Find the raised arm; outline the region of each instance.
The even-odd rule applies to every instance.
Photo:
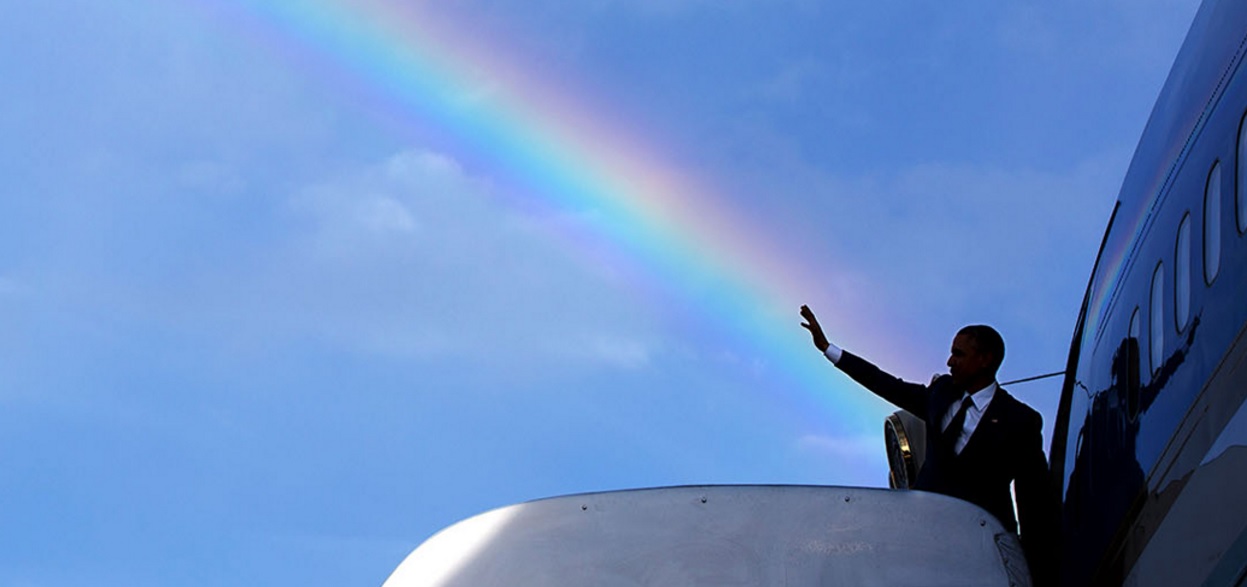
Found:
[[[929,399],[928,386],[906,382],[887,373],[865,360],[849,353],[830,343],[812,310],[807,306],[802,305],[800,312],[805,321],[801,325],[810,332],[815,346],[821,351],[842,371],[872,392],[893,404],[920,417],[925,417]]]

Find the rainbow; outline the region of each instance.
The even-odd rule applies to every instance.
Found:
[[[748,361],[762,366],[771,383],[767,392],[781,391],[797,401],[796,410],[813,423],[856,432],[880,428],[878,401],[839,379],[810,346],[806,333],[798,326],[797,307],[822,288],[754,232],[703,184],[655,159],[649,146],[629,125],[611,122],[619,117],[596,113],[581,94],[505,58],[509,52],[464,33],[427,7],[436,3],[358,0],[238,0],[234,14],[257,34],[278,36],[278,43],[321,68],[330,67],[381,95],[403,116],[433,122],[556,210],[593,213],[588,232],[637,262],[662,283],[724,327]]]

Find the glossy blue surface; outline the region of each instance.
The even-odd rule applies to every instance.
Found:
[[[1247,319],[1247,238],[1238,228],[1239,168],[1239,130],[1247,109],[1247,75],[1242,66],[1247,34],[1247,1],[1207,0],[1202,6],[1153,111],[1119,195],[1118,206],[1104,239],[1075,334],[1051,455],[1064,506],[1063,584],[1121,584],[1138,561],[1148,559],[1153,537],[1176,503],[1181,503],[1182,488],[1206,459],[1204,454],[1242,404],[1244,391],[1234,368],[1243,352],[1236,345]],[[1221,162],[1219,213],[1206,214],[1204,197],[1210,173]],[[1208,217],[1219,223],[1216,255],[1206,255],[1205,244]],[[1193,511],[1209,516],[1208,524],[1241,524],[1236,519],[1212,519],[1224,504],[1210,503]],[[1190,225],[1189,246],[1180,246],[1179,229],[1185,219]],[[1210,284],[1206,278],[1206,259],[1216,260],[1218,270]],[[1190,577],[1199,584],[1200,569],[1193,566]],[[1153,312],[1160,312],[1156,330],[1151,327]],[[1142,317],[1140,327],[1130,324],[1136,314]],[[1154,344],[1159,360],[1151,359]],[[1220,552],[1198,556],[1220,557]]]

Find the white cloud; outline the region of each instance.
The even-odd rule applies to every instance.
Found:
[[[440,155],[423,151],[410,151],[397,154],[380,164],[349,177],[336,178],[306,189],[291,200],[291,207],[295,212],[310,217],[323,249],[352,250],[373,239],[392,237],[413,237],[419,231],[424,237],[435,240],[451,237],[457,227],[463,227],[482,212],[480,201],[489,194],[489,186],[466,176],[454,161]],[[413,246],[414,240],[384,243],[380,246]]]
[[[557,237],[573,219],[523,214],[497,203],[501,196],[490,183],[470,176],[450,158],[423,151],[407,151],[365,168],[332,177],[296,193],[289,201],[288,214],[295,229],[284,242],[223,273],[199,277],[189,297],[202,308],[184,310],[182,315],[218,317],[244,329],[250,337],[310,336],[362,352],[420,358],[489,357],[487,364],[503,369],[537,370],[556,363],[571,369],[602,367],[633,369],[647,364],[657,343],[650,311],[638,292],[612,270],[593,264],[600,261]]]
[[[327,239],[326,247],[343,247],[348,244],[344,241],[358,240],[397,234],[410,234],[417,231],[417,223],[408,206],[394,197],[383,193],[364,192],[345,199],[332,188],[311,190],[300,199],[296,206],[319,216],[319,228],[322,238]]]
[[[876,436],[837,437],[820,435],[808,434],[797,439],[798,450],[822,453],[835,460],[878,460],[884,449],[882,435]]]

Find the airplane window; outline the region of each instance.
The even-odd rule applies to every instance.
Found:
[[[1221,165],[1219,161],[1212,168],[1207,182],[1204,205],[1204,275],[1206,284],[1211,285],[1215,279],[1219,270],[1221,238],[1220,228],[1221,208]]]
[[[1237,177],[1236,190],[1237,225],[1240,233],[1247,231],[1247,116],[1245,116],[1239,132],[1238,143]]]
[[[1128,336],[1136,340],[1137,349],[1141,347],[1142,343],[1141,339],[1140,310],[1136,305],[1130,320]],[[1142,362],[1138,360],[1139,375],[1140,379],[1144,374],[1142,371]]]
[[[1152,281],[1151,296],[1150,325],[1150,363],[1153,376],[1159,369],[1163,359],[1164,330],[1163,325],[1163,286],[1164,282],[1163,263],[1159,263],[1156,267]]]
[[[1188,212],[1180,223],[1175,250],[1175,326],[1180,333],[1185,327],[1190,313],[1191,281],[1190,259],[1191,253],[1190,233],[1191,229],[1191,217]]]

